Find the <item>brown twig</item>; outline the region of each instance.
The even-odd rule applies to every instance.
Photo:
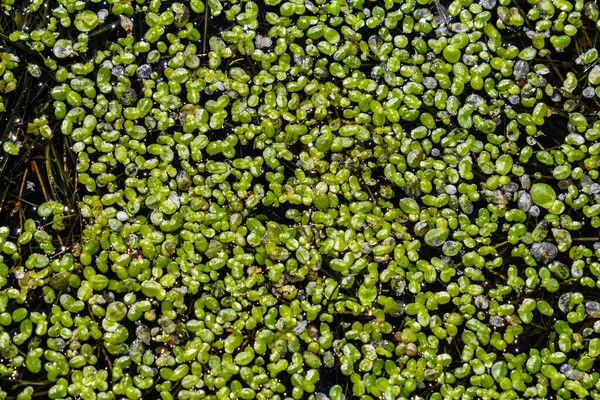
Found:
[[[55,182],[54,178],[52,174],[52,170],[50,153],[50,149],[51,147],[49,143],[46,147],[45,152],[45,159],[46,171],[49,182],[49,185],[54,197],[56,198],[55,183]],[[56,157],[56,154],[54,154],[54,157]]]
[[[102,344],[101,350],[104,356],[109,368],[109,371],[113,372],[112,371],[113,367],[109,357],[104,346]]]
[[[11,212],[11,216],[20,208],[21,204],[21,199],[24,188],[25,183],[28,172],[28,168],[26,166],[23,176],[19,192],[19,195],[14,207],[13,211]]]
[[[15,208],[18,206],[19,212],[20,232],[23,228],[23,220],[24,216],[23,214],[23,210],[21,206],[21,200],[28,172],[28,168],[27,166],[24,172],[23,177],[19,191],[19,195]],[[13,214],[14,212],[16,210],[13,210]]]
[[[39,169],[35,160],[32,160],[32,165],[35,172],[40,183],[44,197],[45,201],[49,201],[48,193],[47,193],[43,180],[39,171]]]

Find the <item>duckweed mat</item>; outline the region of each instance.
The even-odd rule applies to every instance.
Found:
[[[597,0],[377,0],[198,0],[174,2],[157,0],[0,0],[0,400],[232,399],[293,400],[600,399],[600,66],[598,56],[600,24]]]

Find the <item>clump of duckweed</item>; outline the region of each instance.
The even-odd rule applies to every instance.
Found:
[[[485,1],[246,0],[29,1],[1,0],[0,96],[2,157],[0,264],[0,399],[258,399],[263,400],[600,398],[600,373],[596,371],[600,348],[600,183],[600,69],[596,47],[600,26],[597,1],[578,0]]]

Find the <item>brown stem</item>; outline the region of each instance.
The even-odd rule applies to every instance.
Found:
[[[46,385],[50,383],[48,380],[42,381],[38,381],[20,380],[15,380],[13,381],[19,385],[19,386],[28,385],[36,385],[41,386]]]
[[[38,168],[37,164],[35,160],[32,160],[32,165],[35,172],[37,176],[40,183],[45,200],[45,201],[49,201],[49,199],[44,183]]]
[[[16,202],[12,212],[11,213],[11,217],[15,212],[20,211],[21,211],[21,199],[28,172],[28,168],[26,168],[24,173],[23,176],[19,192],[19,195]]]
[[[102,344],[102,346],[101,348],[104,355],[104,356],[109,368],[109,372],[110,370],[112,373],[113,366],[112,368],[112,363],[109,358],[107,353],[106,350]]]
[[[55,198],[56,198],[55,187],[55,182],[54,178],[52,174],[51,164],[50,149],[50,145],[49,143],[46,147],[45,152],[45,159],[46,171],[49,182],[49,185],[52,192]]]

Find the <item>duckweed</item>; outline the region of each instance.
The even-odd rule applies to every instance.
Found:
[[[136,0],[19,2],[0,0],[4,12],[0,18],[0,105],[3,191],[0,249],[0,399],[260,399],[267,400],[600,398],[596,361],[600,354],[600,183],[599,65],[595,38],[600,27],[596,1],[438,1],[187,1]]]

